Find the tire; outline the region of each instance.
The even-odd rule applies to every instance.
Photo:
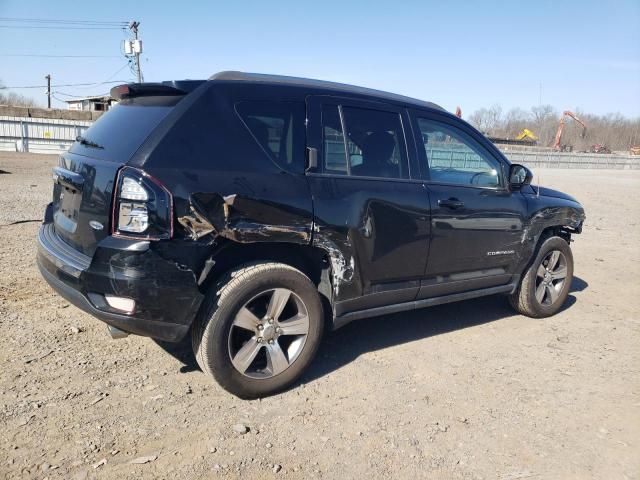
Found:
[[[280,263],[265,262],[243,265],[228,273],[216,284],[212,286],[192,328],[192,343],[195,356],[202,371],[213,376],[224,389],[241,398],[258,398],[274,394],[285,389],[297,380],[314,358],[321,340],[324,326],[323,308],[317,289],[310,279],[300,271],[288,265]],[[306,336],[301,333],[306,329]]]
[[[517,290],[509,296],[511,306],[519,313],[534,318],[542,318],[554,315],[561,309],[568,295],[573,276],[573,257],[568,241],[555,235],[542,240],[533,261],[524,273]],[[555,265],[550,264],[557,258]],[[557,257],[553,256],[558,252]]]

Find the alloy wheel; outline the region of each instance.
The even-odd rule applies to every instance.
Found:
[[[561,294],[565,284],[567,273],[567,261],[565,256],[560,250],[552,250],[544,257],[537,270],[535,296],[536,300],[543,306],[551,306],[557,301]]]
[[[236,314],[229,333],[228,346],[229,356],[234,367],[245,376],[258,379],[270,378],[281,373],[296,361],[303,349],[309,332],[309,315],[306,307],[298,295],[286,288],[275,288],[260,293],[243,305]]]

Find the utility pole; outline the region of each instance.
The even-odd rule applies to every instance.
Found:
[[[46,108],[51,109],[51,75],[49,74],[45,76],[45,77],[47,81],[47,89],[46,93],[48,98],[47,103],[48,107]]]
[[[129,27],[134,35],[134,39],[133,43],[134,47],[133,50],[135,58],[137,80],[140,84],[143,80],[140,63],[141,43],[138,37],[138,29],[140,22],[136,21],[132,21]]]

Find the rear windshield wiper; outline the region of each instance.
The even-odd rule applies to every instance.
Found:
[[[96,148],[100,149],[104,149],[104,147],[98,144],[79,135],[75,138],[79,143],[88,147]]]

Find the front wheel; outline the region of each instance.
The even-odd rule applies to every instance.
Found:
[[[192,341],[195,355],[199,365],[203,371],[212,375],[224,389],[242,398],[255,398],[270,395],[287,388],[301,375],[314,357],[321,339],[324,319],[321,302],[316,288],[306,275],[291,266],[279,263],[259,263],[244,266],[232,272],[213,288],[209,295],[207,303],[201,311],[192,332]]]
[[[510,295],[510,302],[514,309],[520,313],[529,317],[540,318],[551,316],[558,312],[566,300],[573,277],[573,258],[571,250],[567,241],[560,237],[554,236],[544,240],[537,252],[536,257],[529,268],[525,271],[517,291]]]

